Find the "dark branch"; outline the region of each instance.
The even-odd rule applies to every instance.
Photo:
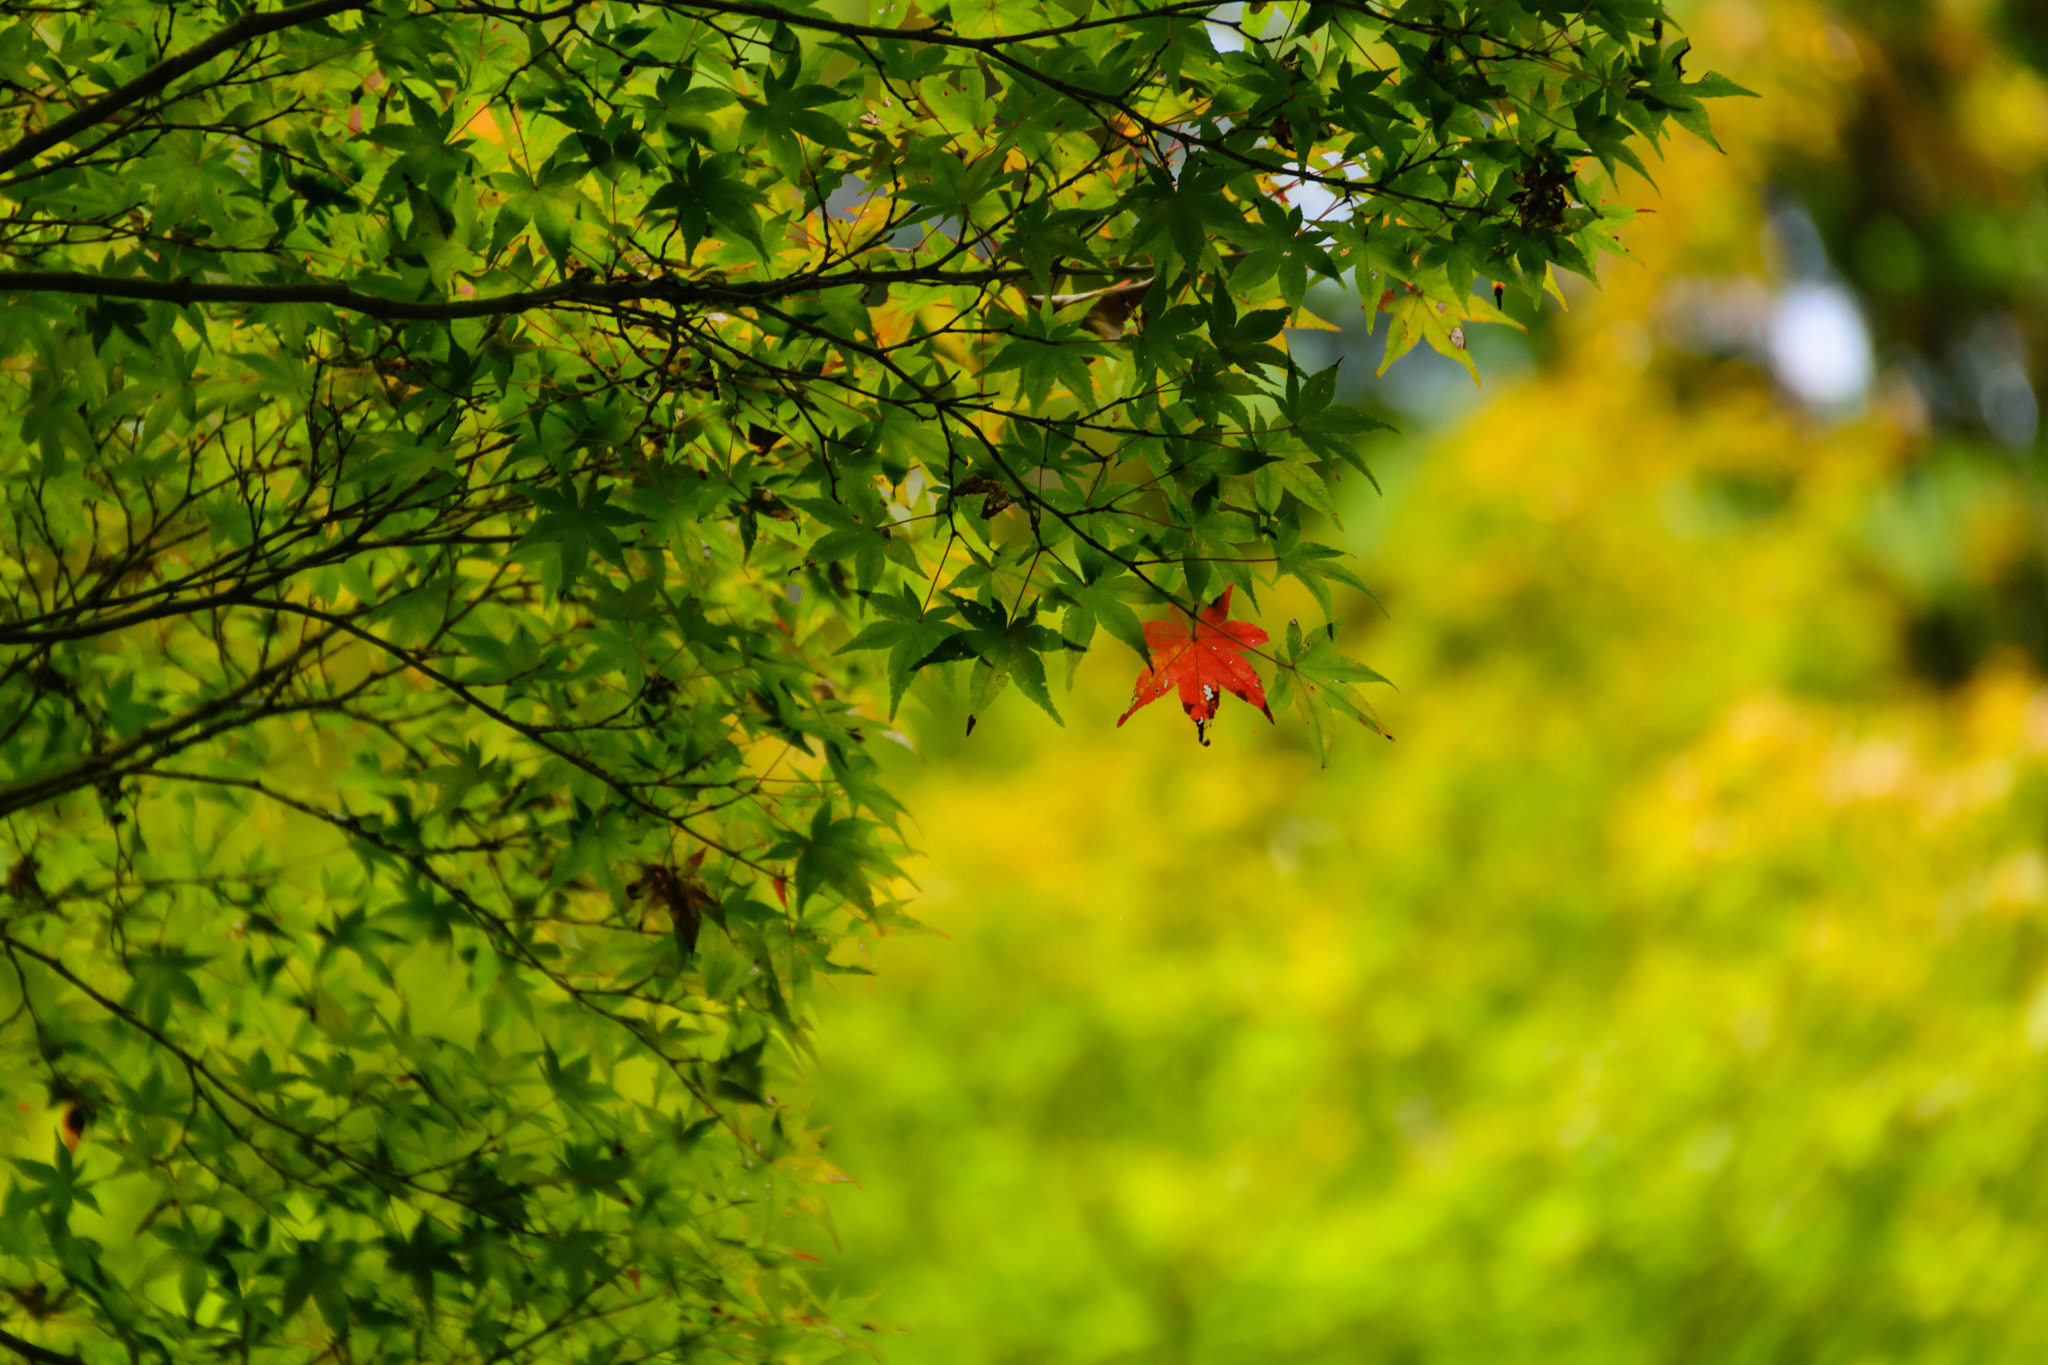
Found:
[[[160,91],[172,81],[214,59],[269,33],[318,21],[345,11],[364,7],[368,0],[314,0],[307,4],[269,13],[250,13],[188,50],[163,60],[133,80],[0,153],[0,174],[29,162],[47,150],[100,123],[121,110]]]
[[[401,321],[443,321],[518,313],[561,304],[611,304],[677,293],[676,287],[665,282],[567,282],[544,289],[471,299],[409,301],[368,295],[341,284],[303,283],[255,284],[216,284],[191,281],[109,277],[79,272],[51,271],[0,271],[0,294],[53,293],[171,302],[183,306],[207,304],[322,304],[384,320]]]
[[[347,285],[329,283],[225,284],[106,276],[69,271],[0,271],[0,295],[51,293],[170,302],[183,306],[207,304],[245,305],[320,304],[388,321],[448,321],[515,314],[558,306],[619,306],[647,300],[680,305],[745,306],[753,302],[830,289],[895,283],[974,287],[1029,278],[1024,269],[967,271],[903,268],[845,270],[756,282],[689,281],[672,278],[568,281],[541,289],[460,300],[399,300],[360,292]]]
[[[222,732],[238,728],[261,716],[243,709],[251,697],[289,681],[304,658],[311,656],[333,632],[331,627],[287,658],[253,674],[243,684],[184,713],[147,727],[125,742],[87,757],[68,768],[0,787],[0,817],[24,811],[110,779],[118,779],[141,762],[154,762]]]
[[[0,1329],[0,1345],[39,1365],[80,1365],[79,1358],[76,1354],[62,1354],[9,1333]]]

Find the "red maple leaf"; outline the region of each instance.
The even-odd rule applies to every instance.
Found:
[[[1206,730],[1215,717],[1222,692],[1226,691],[1255,706],[1272,721],[1260,679],[1241,651],[1267,643],[1267,632],[1250,622],[1228,620],[1232,589],[1228,588],[1192,622],[1185,614],[1143,623],[1150,664],[1137,678],[1132,705],[1117,722],[1120,728],[1135,712],[1178,687],[1184,710],[1196,723],[1199,742],[1207,746]]]

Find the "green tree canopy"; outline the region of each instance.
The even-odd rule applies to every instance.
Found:
[[[1144,650],[1140,611],[1182,612],[1294,577],[1322,601],[1355,578],[1311,530],[1370,425],[1283,349],[1311,279],[1345,280],[1390,315],[1389,357],[1423,341],[1462,358],[1465,326],[1534,308],[1556,265],[1587,273],[1626,211],[1606,201],[1671,120],[1706,136],[1700,100],[1734,87],[1685,72],[1689,48],[1652,0],[1281,4],[1210,19],[1208,4],[1010,0],[986,4],[321,0],[294,6],[0,3],[1,429],[0,799],[11,847],[0,914],[0,1074],[15,1141],[0,1227],[1,1343],[35,1360],[570,1360],[830,1358],[860,1335],[799,1273],[830,1166],[776,1086],[803,1048],[806,982],[851,967],[859,937],[902,920],[896,808],[871,759],[907,686],[953,687],[979,715],[1007,683],[1050,712],[1058,667],[1104,637]],[[1371,715],[1324,631],[1292,629],[1261,666],[1320,736]]]

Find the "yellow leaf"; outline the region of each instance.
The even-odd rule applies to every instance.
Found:
[[[1381,310],[1390,315],[1391,327],[1378,374],[1383,375],[1401,357],[1425,340],[1432,348],[1462,364],[1478,386],[1480,380],[1467,348],[1466,323],[1496,323],[1527,331],[1484,295],[1470,294],[1456,300],[1414,290],[1410,285],[1381,295]]]

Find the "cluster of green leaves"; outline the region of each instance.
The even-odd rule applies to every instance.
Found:
[[[900,917],[895,806],[868,755],[907,686],[966,668],[977,710],[1010,681],[1050,712],[1046,663],[1110,636],[1142,649],[1138,609],[1192,610],[1227,586],[1356,581],[1306,533],[1370,426],[1280,344],[1312,277],[1379,282],[1434,345],[1462,350],[1457,326],[1613,246],[1605,176],[1715,85],[1680,81],[1657,3],[1290,3],[1212,23],[1205,4],[1009,0],[963,9],[713,0],[315,0],[292,7],[0,4],[0,367],[0,799],[13,855],[0,912],[0,1078],[45,1102],[0,1217],[0,1277],[26,1321],[1,1340],[26,1354],[263,1360],[820,1358],[847,1350],[850,1325],[791,1271],[823,1167],[816,1139],[770,1089],[803,1047],[806,981]],[[1359,669],[1294,636],[1276,665],[1323,729]]]

